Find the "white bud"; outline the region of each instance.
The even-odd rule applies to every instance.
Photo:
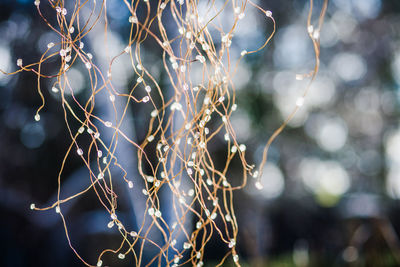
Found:
[[[149,175],[146,177],[147,182],[152,183],[154,182],[154,177]]]
[[[201,141],[199,144],[199,147],[204,149],[206,146],[205,142]]]
[[[151,216],[153,216],[155,212],[154,207],[153,209],[152,207],[148,209],[148,214]]]
[[[189,197],[190,196],[193,196],[195,192],[194,189],[190,189],[188,192]]]
[[[170,244],[172,245],[170,246],[172,246],[176,245],[176,241],[177,243],[176,239],[173,239]]]
[[[147,137],[147,141],[150,142],[152,142],[154,140],[154,136],[152,135],[151,135]]]
[[[229,34],[225,34],[227,35],[223,35],[221,39],[221,42],[226,43],[229,39]]]
[[[233,239],[231,239],[228,245],[230,249],[231,248],[234,247],[236,245],[236,241]]]
[[[176,102],[175,102],[171,105],[170,109],[173,110],[178,110],[178,111],[182,109],[182,105],[180,103]]]
[[[255,185],[258,190],[262,190],[263,188],[263,184],[262,186],[261,182],[257,181],[255,184]]]
[[[233,254],[233,258],[234,262],[238,262],[239,261],[239,257],[236,253],[234,256]]]
[[[299,97],[296,101],[296,106],[299,107],[303,106],[304,102],[304,97]]]
[[[86,62],[85,65],[85,66],[87,69],[91,69],[92,67],[91,63],[90,62]]]
[[[210,215],[210,211],[207,209],[205,209],[205,213],[207,217]]]
[[[205,57],[201,55],[197,55],[196,58],[199,62],[200,60],[200,63],[204,63],[206,59],[205,58]]]
[[[132,231],[131,230],[130,235],[133,237],[137,237],[138,234],[136,233],[138,232]]]
[[[129,22],[132,23],[138,23],[138,20],[135,14],[134,16],[130,16],[129,18]]]
[[[160,218],[162,214],[160,210],[156,210],[155,212],[155,216],[159,218]]]
[[[309,34],[313,34],[312,33],[314,30],[313,25],[310,25],[310,27],[309,25],[307,29]]]
[[[158,115],[158,111],[157,110],[153,110],[150,115],[152,116],[150,117],[156,117]]]
[[[319,39],[320,35],[320,33],[317,29],[315,32],[314,30],[313,37],[315,40]]]
[[[218,203],[219,199],[217,198],[216,197],[213,201],[213,205],[214,207],[218,205]],[[226,181],[226,180],[225,179],[225,181]]]
[[[227,132],[224,136],[224,140],[227,141],[231,140],[230,139],[229,135]]]
[[[259,173],[256,169],[256,172],[255,170],[252,176],[253,178],[257,178],[259,174]]]
[[[237,151],[237,147],[235,145],[231,147],[231,151],[232,153],[236,153]]]

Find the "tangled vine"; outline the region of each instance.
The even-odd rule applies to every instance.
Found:
[[[40,121],[40,113],[45,105],[45,96],[42,91],[44,79],[52,80],[52,91],[60,94],[66,127],[71,139],[58,175],[58,200],[49,207],[38,207],[32,203],[31,209],[39,211],[54,209],[62,218],[69,245],[86,266],[102,266],[105,253],[114,253],[122,260],[130,253],[135,266],[181,266],[186,265],[203,266],[205,246],[216,236],[227,245],[227,252],[218,263],[220,267],[231,255],[236,266],[240,266],[236,245],[238,225],[233,206],[233,192],[246,186],[249,176],[253,177],[257,188],[262,189],[260,179],[270,145],[302,105],[312,82],[316,77],[319,66],[319,36],[327,6],[327,0],[323,3],[316,26],[312,24],[314,2],[310,0],[307,29],[315,51],[315,68],[307,75],[297,75],[297,79],[309,78],[309,83],[294,105],[293,111],[268,140],[257,168],[246,161],[246,146],[237,142],[230,120],[231,114],[237,109],[235,87],[232,81],[240,61],[249,54],[256,53],[266,47],[275,34],[276,23],[271,11],[265,10],[250,0],[227,0],[218,4],[215,0],[207,1],[207,10],[199,10],[199,0],[168,0],[162,1],[144,0],[120,1],[129,11],[130,32],[126,48],[112,56],[108,50],[102,52],[109,56],[108,67],[99,66],[95,56],[85,49],[84,39],[95,27],[104,26],[104,41],[109,31],[106,1],[75,0],[73,6],[63,0],[48,0],[45,4],[37,0],[33,2],[43,20],[60,39],[50,43],[38,62],[25,65],[21,59],[17,60],[18,70],[12,73],[31,72],[37,74],[37,90],[42,102],[33,119]],[[117,228],[122,238],[119,247],[101,251],[96,263],[88,263],[74,248],[62,209],[64,204],[88,192],[95,192],[99,202],[110,215],[109,228]],[[258,49],[251,51],[243,50],[240,54],[232,53],[230,49],[237,26],[245,16],[247,8],[256,8],[272,26],[272,31]],[[68,158],[77,154],[89,172],[90,186],[66,198],[61,197],[63,170]],[[129,229],[118,216],[118,205],[116,187],[126,187],[143,200],[139,217],[141,222],[136,229]],[[139,141],[125,133],[122,126],[132,105],[137,104],[149,111],[144,119],[147,123],[147,133],[145,138]],[[168,78],[162,83],[152,75],[151,68],[143,57],[142,48],[150,43],[160,48],[164,70]],[[113,63],[123,56],[129,56],[131,65],[127,67],[135,78],[134,84],[128,88],[118,88],[113,81]],[[122,138],[137,150],[137,177],[133,177],[124,169],[116,152]],[[81,68],[90,82],[90,90],[87,99],[77,98],[67,74],[72,66]],[[215,157],[209,149],[216,136],[222,134],[226,142],[226,153],[225,166],[219,170],[215,165]],[[242,180],[237,184],[230,180],[227,174],[234,157],[239,157],[243,171]],[[96,99],[105,96],[109,100],[108,104],[113,113],[113,120],[106,119],[96,109]],[[60,59],[59,68],[52,73],[44,73],[41,68],[51,57]],[[44,4],[56,14],[56,24],[50,22],[42,10]],[[79,142],[80,136],[90,134],[91,142],[85,147]],[[229,28],[219,20],[223,14],[230,17],[232,22]],[[170,203],[161,203],[159,194],[172,194]],[[195,83],[192,78],[192,70],[200,71],[201,83]],[[173,218],[165,218],[163,214],[164,206],[168,206]],[[144,255],[147,246],[153,247],[152,255],[145,259]],[[174,30],[165,26],[166,15],[174,25]]]

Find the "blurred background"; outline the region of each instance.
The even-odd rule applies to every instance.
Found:
[[[400,143],[399,113],[400,89],[400,0],[330,0],[321,36],[321,68],[302,109],[272,145],[262,179],[264,190],[256,190],[253,181],[242,191],[235,193],[235,206],[239,223],[238,250],[243,266],[400,266],[400,245],[398,237],[400,230]],[[68,245],[60,218],[54,211],[32,212],[29,208],[30,202],[42,206],[48,205],[56,199],[57,175],[70,140],[63,118],[59,95],[51,90],[52,84],[44,84],[47,103],[40,122],[34,122],[35,111],[41,102],[36,90],[36,78],[31,72],[12,76],[0,75],[0,266],[83,266]],[[292,110],[307,81],[295,79],[296,74],[307,74],[313,67],[313,55],[312,44],[307,35],[306,23],[308,0],[265,1],[259,0],[258,5],[272,11],[277,22],[277,32],[271,43],[261,53],[245,57],[234,80],[237,90],[238,110],[231,118],[239,142],[247,145],[249,162],[259,163],[267,139]],[[12,72],[17,69],[16,58],[23,58],[25,64],[37,61],[54,35],[37,14],[32,1],[22,0],[0,0],[0,69]],[[82,256],[94,263],[100,250],[118,245],[121,237],[107,228],[108,216],[96,202],[95,196],[89,193],[78,205],[70,204],[65,210],[73,244]],[[231,51],[250,50],[262,42],[271,31],[271,25],[256,9],[247,8],[245,17],[236,31]],[[109,37],[116,51],[123,50],[129,31],[128,12],[121,1],[108,1],[108,12],[112,33]],[[65,192],[76,192],[87,183],[87,172],[78,157],[71,157],[62,177]],[[145,58],[156,78],[162,83],[166,78],[161,67],[160,49],[144,49]],[[88,88],[88,80],[78,67],[68,71],[77,94],[84,97]],[[135,109],[136,116],[130,118],[137,140],[143,140],[146,120],[141,109]],[[211,243],[205,257],[205,266],[212,266],[226,251],[216,242]],[[130,72],[124,71],[124,59],[115,65],[117,86],[123,87],[132,79]],[[94,35],[88,37],[87,46],[96,53],[98,41]],[[231,170],[231,179],[241,179],[242,171],[239,167]],[[221,134],[221,146],[215,145],[213,153],[226,153]],[[130,266],[127,262],[114,262],[110,259],[110,266]],[[58,64],[54,59],[45,67],[50,69]],[[120,203],[127,199],[121,191]],[[316,9],[322,5],[322,1],[316,1]]]

